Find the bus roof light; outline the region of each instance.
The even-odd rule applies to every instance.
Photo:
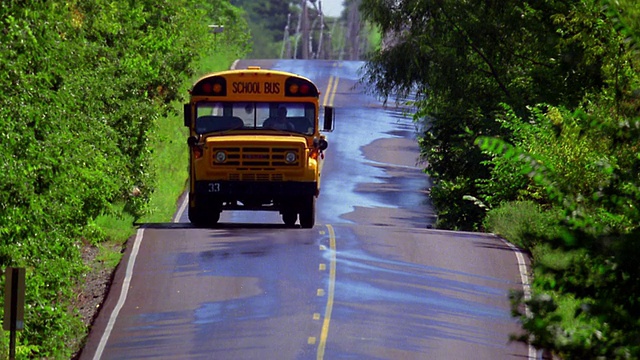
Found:
[[[307,79],[298,77],[288,77],[285,82],[285,96],[306,97],[318,97],[319,93],[317,87],[311,82]]]
[[[226,78],[219,76],[204,78],[197,82],[191,92],[191,96],[226,96],[227,91],[226,86]]]

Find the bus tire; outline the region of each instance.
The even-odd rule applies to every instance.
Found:
[[[194,208],[190,207],[188,211],[188,216],[189,220],[194,226],[199,227],[203,227],[212,226],[217,224],[220,218],[220,211],[212,209],[211,211],[203,211],[202,209]]]
[[[189,208],[188,211],[188,218],[192,225],[196,227],[203,227],[205,224],[205,218],[202,213],[193,208]]]
[[[315,224],[315,196],[309,196],[303,200],[302,207],[299,214],[300,224],[302,228],[312,228]]]
[[[209,223],[211,225],[217,225],[220,219],[221,211],[219,210],[212,210],[211,214],[210,212]]]
[[[297,221],[298,215],[296,211],[292,209],[287,209],[282,211],[282,218],[285,225],[289,227],[293,227]]]

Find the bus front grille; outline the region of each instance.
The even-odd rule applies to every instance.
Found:
[[[231,181],[252,181],[277,182],[285,180],[282,174],[257,173],[230,173],[228,179]]]
[[[285,168],[297,167],[301,165],[301,159],[302,149],[298,147],[262,147],[248,146],[246,147],[218,147],[212,148],[212,165],[215,167],[223,167],[250,168],[252,169],[261,168],[261,170],[271,170],[268,168],[281,167],[287,167]],[[226,161],[222,163],[216,162],[216,154],[222,150],[226,156]],[[286,162],[286,154],[292,151],[295,155],[295,160],[292,162]]]

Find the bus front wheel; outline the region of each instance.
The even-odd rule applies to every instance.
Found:
[[[302,228],[312,228],[315,224],[315,196],[312,196],[305,198],[303,202],[302,207],[299,214],[300,224]]]
[[[203,227],[212,226],[217,224],[220,218],[220,210],[212,209],[208,211],[198,208],[199,207],[193,208],[189,207],[188,212],[188,216],[189,220],[194,226],[199,227]]]
[[[282,218],[285,225],[289,227],[293,227],[297,221],[298,215],[295,209],[287,209],[289,210],[284,210],[282,213]]]

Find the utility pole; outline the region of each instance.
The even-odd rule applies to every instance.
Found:
[[[302,27],[302,59],[309,59],[309,48],[310,44],[309,37],[310,36],[309,25],[308,13],[307,2],[306,0],[302,0],[302,13],[301,17]]]
[[[298,44],[301,37],[301,32],[303,20],[302,11],[301,12],[296,26],[296,30],[294,38],[294,44],[293,59],[297,59],[297,56]],[[302,4],[304,4],[305,0],[302,0]]]
[[[334,31],[339,21],[338,19],[334,19],[334,21],[332,24],[327,36],[329,40],[325,42],[325,59],[334,59],[335,54],[334,51],[334,47],[333,38],[332,34],[334,34]]]
[[[283,59],[283,58],[287,58],[287,59],[291,58],[291,51],[290,36],[289,31],[290,27],[291,13],[288,13],[287,18],[287,23],[284,30],[283,41],[280,58]]]
[[[318,44],[318,49],[316,54],[316,58],[321,59],[323,58],[323,44],[324,22],[324,16],[322,10],[322,5],[320,0],[318,2],[319,17],[320,23],[320,28]]]
[[[322,10],[322,0],[301,0],[300,7],[300,15],[295,36],[294,46],[295,46],[293,57],[297,57],[298,42],[300,39],[302,48],[301,55],[301,59],[326,59],[331,57],[331,34],[327,34],[328,40],[326,40],[324,32],[328,27],[325,22],[325,17]],[[309,3],[314,6],[310,9]],[[317,38],[317,44],[313,42]]]
[[[354,0],[350,5],[348,9],[347,39],[348,43],[348,60],[358,60],[360,57],[360,36],[361,24],[360,17],[358,9],[360,0]]]

